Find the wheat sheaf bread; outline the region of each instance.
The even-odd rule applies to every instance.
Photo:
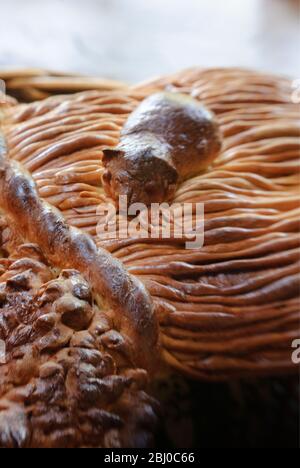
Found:
[[[1,248],[0,337],[7,345],[6,363],[0,367],[0,446],[97,446],[102,447],[151,445],[158,412],[157,403],[146,393],[147,379],[172,369],[199,379],[223,380],[251,376],[296,373],[298,369],[291,359],[291,342],[299,333],[299,107],[291,101],[291,82],[286,79],[239,69],[194,69],[132,87],[86,91],[71,95],[57,96],[26,104],[9,101],[1,105],[1,131],[3,139],[0,164]],[[198,99],[216,115],[223,137],[222,151],[206,171],[180,183],[174,198],[175,202],[203,202],[205,207],[205,244],[200,250],[185,250],[185,239],[154,240],[150,238],[100,239],[96,228],[101,219],[98,207],[109,200],[102,186],[102,153],[104,148],[117,146],[124,123],[141,101],[153,94],[165,90],[183,93]]]

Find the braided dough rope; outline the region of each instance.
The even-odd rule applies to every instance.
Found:
[[[291,83],[287,79],[236,69],[200,70],[196,69],[151,82],[120,92],[88,92],[68,97],[54,97],[43,102],[19,106],[7,112],[3,125],[11,157],[21,162],[34,176],[41,196],[61,210],[69,223],[93,235],[99,246],[105,246],[133,273],[140,276],[153,297],[158,308],[164,358],[169,365],[197,378],[222,379],[246,375],[296,372],[297,368],[291,361],[291,340],[299,334],[299,170],[299,109],[291,100]],[[187,251],[178,239],[164,244],[151,239],[104,242],[96,238],[97,206],[106,200],[100,182],[102,167],[100,157],[102,147],[117,145],[120,128],[128,115],[143,97],[166,87],[178,89],[200,99],[217,114],[225,140],[222,153],[208,172],[183,183],[176,193],[175,202],[205,202],[205,246],[199,251]]]

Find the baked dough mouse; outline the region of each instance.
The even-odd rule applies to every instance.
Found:
[[[221,137],[218,124],[213,113],[202,105],[195,99],[187,95],[177,93],[161,92],[150,96],[143,101],[129,117],[125,124],[121,133],[120,143],[114,148],[108,148],[103,151],[103,162],[105,169],[103,176],[103,184],[107,194],[117,202],[120,195],[128,195],[128,203],[140,202],[148,205],[155,202],[169,201],[174,195],[178,183],[205,170],[220,151],[221,145]]]

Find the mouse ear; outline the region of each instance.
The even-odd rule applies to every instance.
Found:
[[[116,148],[115,149],[109,147],[102,150],[103,152],[103,156],[102,161],[104,165],[108,164],[113,158],[115,158],[121,154],[125,153],[124,152]]]

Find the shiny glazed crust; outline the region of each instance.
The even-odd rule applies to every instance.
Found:
[[[145,284],[155,303],[160,327],[160,341],[165,362],[178,370],[199,378],[219,379],[298,371],[290,358],[291,341],[298,336],[299,232],[299,137],[298,106],[291,101],[291,82],[286,79],[239,69],[194,69],[129,89],[107,93],[95,91],[80,93],[69,97],[57,96],[38,103],[16,106],[6,110],[2,125],[8,145],[10,158],[19,162],[29,171],[36,182],[40,196],[62,212],[69,225],[77,227],[93,236],[97,246],[105,247]],[[145,97],[166,88],[178,90],[197,98],[216,114],[223,134],[223,149],[210,171],[181,183],[175,195],[175,202],[205,202],[205,245],[200,251],[185,251],[184,240],[175,239],[162,243],[154,239],[103,240],[97,237],[96,226],[102,220],[96,208],[108,200],[101,185],[102,166],[101,153],[103,148],[117,146],[119,133],[129,115]]]
[[[104,305],[105,314],[126,340],[129,356],[126,365],[132,369],[143,366],[152,371],[157,368],[156,353],[151,350],[158,349],[166,366],[196,378],[216,380],[231,379],[249,376],[295,373],[299,370],[291,360],[291,343],[299,334],[299,137],[298,108],[291,100],[291,84],[289,80],[239,69],[195,69],[119,91],[104,92],[96,91],[80,93],[69,97],[57,96],[38,103],[16,105],[3,109],[2,127],[8,150],[1,169],[2,249],[10,252],[25,239],[38,244],[50,265],[79,271]],[[128,116],[146,96],[166,88],[190,94],[202,102],[216,114],[224,139],[222,151],[210,170],[181,183],[175,195],[175,202],[205,202],[205,245],[200,251],[185,251],[184,239],[173,239],[163,242],[151,239],[103,240],[97,237],[96,227],[101,218],[97,210],[98,205],[109,201],[101,185],[103,148],[114,147],[118,144],[120,131]],[[3,271],[7,272],[7,259],[3,258]],[[159,340],[155,322],[156,317],[159,323]],[[155,314],[152,308],[148,292],[154,302]],[[122,282],[117,284],[110,280],[116,278]],[[82,233],[92,235],[94,242]],[[132,432],[139,435],[140,429]]]

